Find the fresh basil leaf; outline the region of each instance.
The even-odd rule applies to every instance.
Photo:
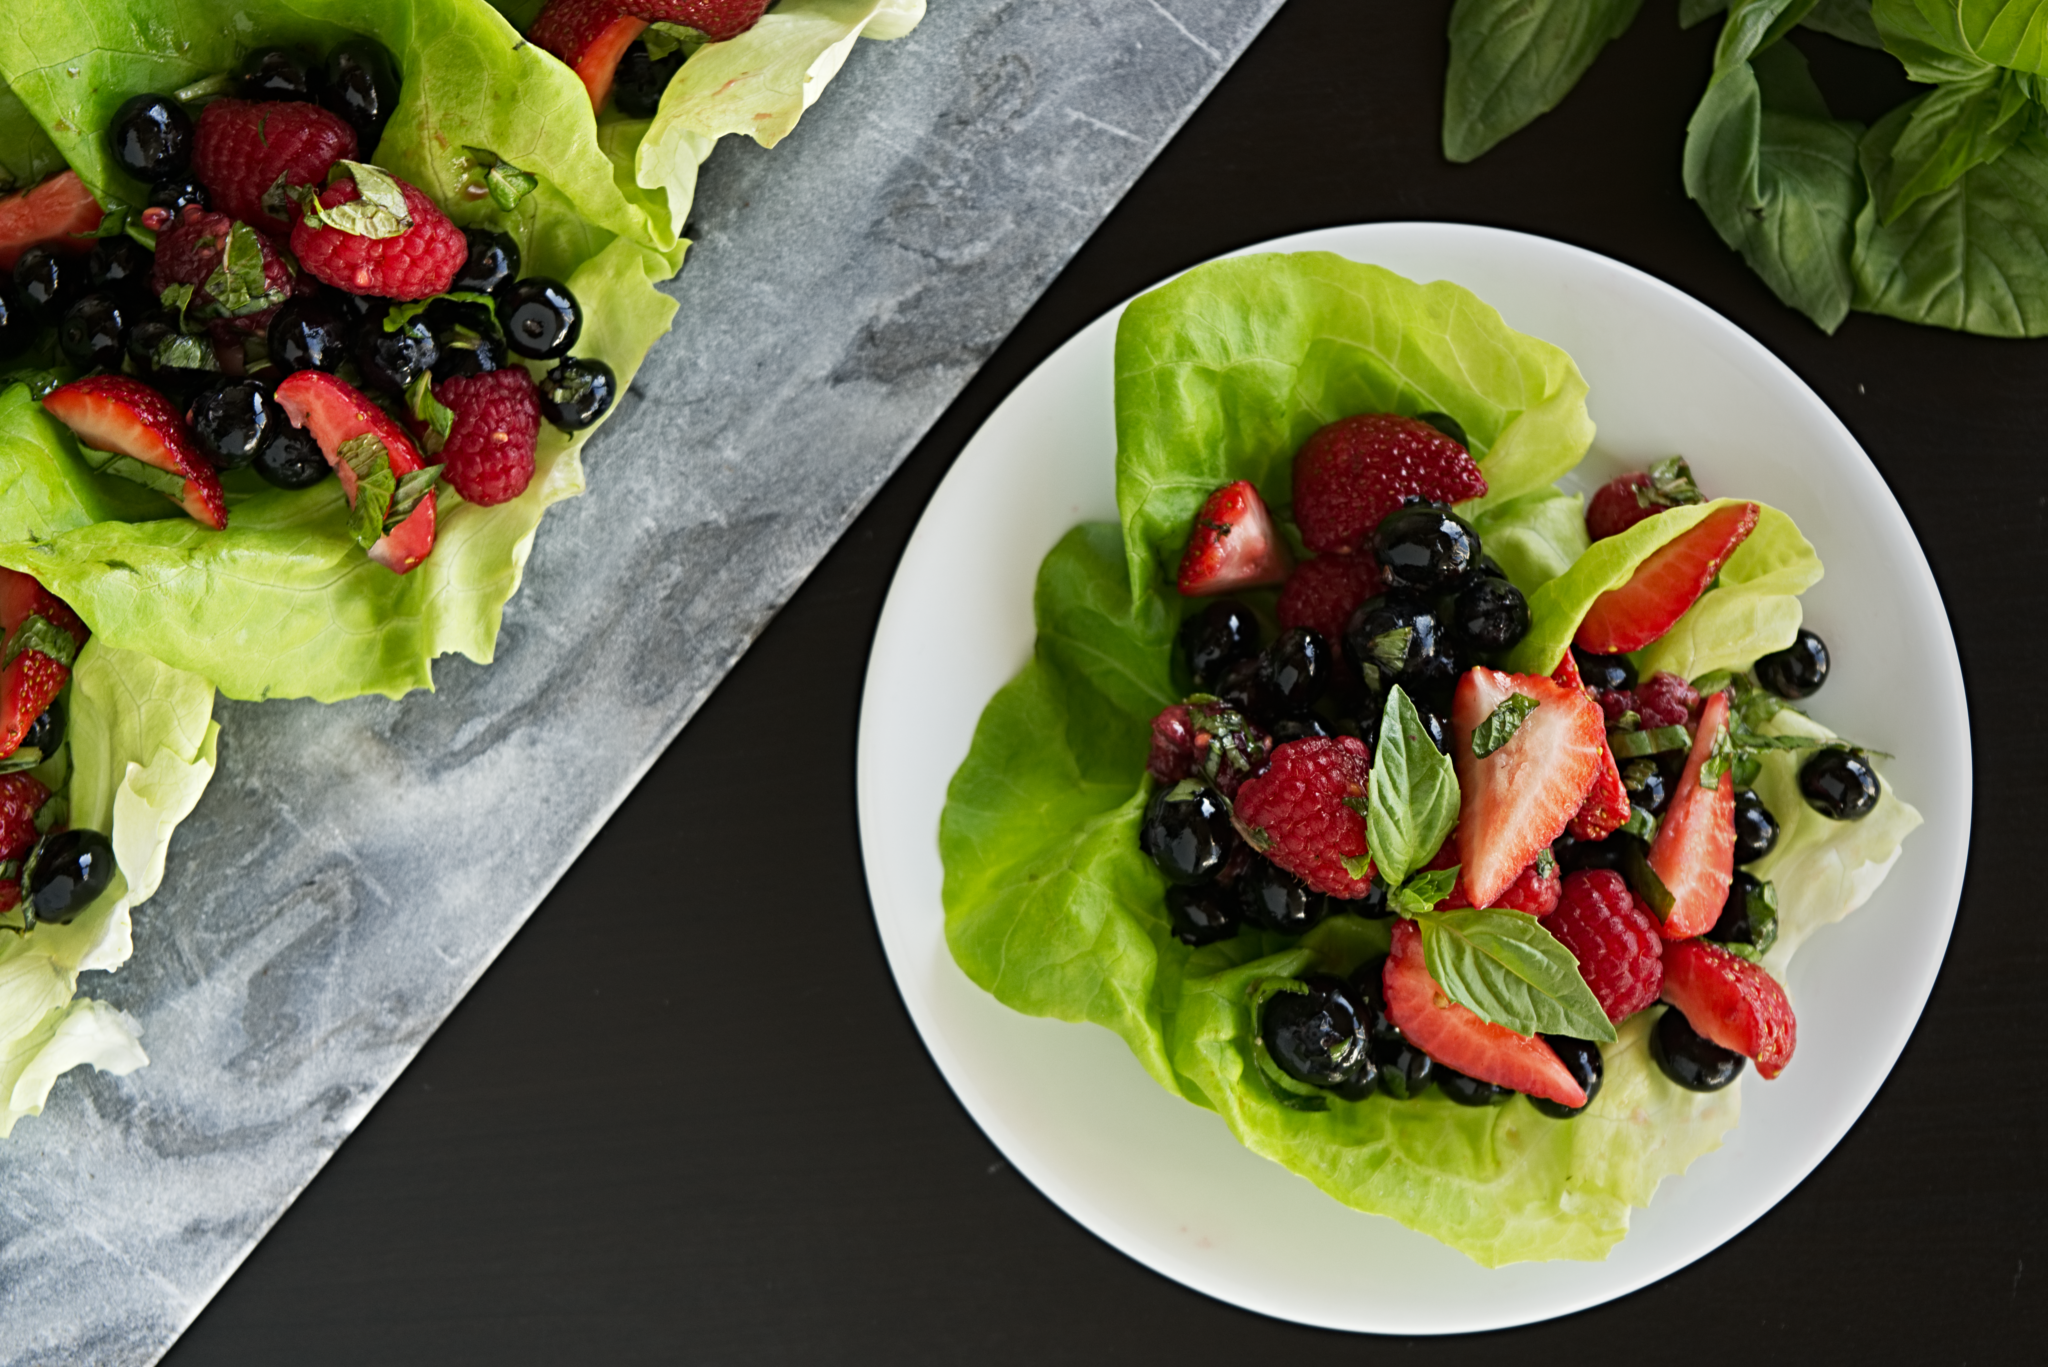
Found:
[[[1608,734],[1609,748],[1617,760],[1637,758],[1671,751],[1689,749],[1692,739],[1682,724],[1646,730],[1611,730]]]
[[[186,325],[185,315],[188,310],[195,291],[191,284],[177,283],[165,287],[159,294],[160,302],[167,308],[176,310],[179,317],[179,324],[182,330]]]
[[[1884,161],[1872,167],[1871,187],[1882,223],[1891,224],[1912,204],[1951,185],[1972,167],[1996,160],[2033,124],[2036,107],[2025,90],[2025,78],[2014,72],[1989,67],[1975,78],[1943,84],[1907,106],[1912,112]]]
[[[389,531],[409,517],[443,477],[443,467],[439,465],[428,465],[406,475],[398,481],[384,518],[384,530]]]
[[[39,767],[45,758],[40,750],[34,747],[22,746],[4,757],[0,757],[0,775],[30,770]],[[4,877],[0,877],[0,881],[5,881]]]
[[[384,534],[386,517],[396,490],[396,478],[392,470],[388,450],[373,434],[365,433],[345,441],[337,454],[355,475],[355,491],[349,523],[350,535],[365,549],[372,548]]]
[[[303,211],[308,221],[358,237],[384,240],[400,236],[412,228],[413,221],[401,187],[393,177],[378,167],[343,159],[337,163],[332,179],[344,173],[353,179],[359,196],[354,200],[331,207],[322,207],[315,196],[307,196]]]
[[[288,295],[288,289],[269,287],[266,277],[262,244],[255,229],[248,224],[237,221],[232,226],[223,247],[220,262],[202,288],[207,301],[203,312],[210,317],[232,318],[258,313],[283,301]]]
[[[431,371],[424,371],[406,388],[405,395],[409,408],[416,418],[427,424],[437,438],[444,440],[452,429],[454,412],[439,401],[432,388],[433,378]]]
[[[26,651],[36,651],[69,668],[75,662],[78,646],[71,633],[40,614],[32,614],[10,635],[1,664],[9,663]]]
[[[1442,148],[1448,160],[1467,163],[1558,104],[1568,94],[1607,43],[1624,33],[1640,8],[1641,0],[1456,0],[1449,22],[1450,57],[1446,85]]]
[[[501,161],[486,172],[485,183],[490,198],[499,209],[508,213],[514,210],[522,200],[536,189],[539,182],[537,177],[507,163]]]
[[[1428,972],[1447,997],[1489,1021],[1523,1035],[1560,1034],[1596,1041],[1614,1041],[1615,1029],[1584,980],[1573,955],[1532,916],[1504,909],[1466,909],[1417,914]]]
[[[1419,872],[1394,891],[1389,898],[1389,907],[1398,915],[1411,919],[1421,913],[1432,911],[1437,903],[1449,896],[1455,887],[1461,866],[1455,865],[1445,869]]]
[[[1709,672],[1691,681],[1691,685],[1695,691],[1703,697],[1732,687],[1736,676],[1729,670],[1723,669]]]
[[[213,347],[202,336],[180,332],[165,336],[152,352],[152,361],[159,368],[214,371],[219,371],[219,362]]]
[[[1697,775],[1697,781],[1700,787],[1710,791],[1718,789],[1722,779],[1729,771],[1736,759],[1736,750],[1727,725],[1718,726],[1706,759],[1702,762]]]
[[[1470,744],[1475,758],[1484,759],[1506,745],[1519,730],[1524,721],[1539,705],[1536,700],[1520,693],[1513,693],[1496,706],[1474,731]]]
[[[1681,28],[1691,28],[1718,14],[1725,12],[1730,0],[1680,0],[1679,11],[1679,23]]]
[[[1359,663],[1362,678],[1369,689],[1379,691],[1403,668],[1414,633],[1412,628],[1404,626],[1390,629],[1371,638],[1365,647],[1366,658]]]
[[[1802,26],[1867,48],[1882,49],[1883,42],[1872,13],[1872,0],[1820,0],[1800,22]]]
[[[658,62],[677,51],[684,52],[686,61],[710,40],[703,32],[679,23],[662,21],[650,24],[641,36],[647,47],[650,59]]]
[[[182,505],[185,493],[185,482],[181,477],[127,456],[99,451],[80,446],[87,463],[99,473],[119,478],[153,490]]]
[[[1658,917],[1660,921],[1667,917],[1675,905],[1675,899],[1656,871],[1649,863],[1646,844],[1631,844],[1624,861],[1622,871],[1631,888]]]
[[[1658,824],[1657,817],[1646,809],[1632,805],[1629,817],[1618,830],[1623,833],[1636,837],[1646,845],[1654,840]]]
[[[1775,884],[1764,880],[1757,890],[1746,894],[1746,906],[1751,934],[1751,942],[1759,956],[1768,953],[1778,938],[1779,910]]]
[[[1639,506],[1654,509],[1697,504],[1706,502],[1684,457],[1675,455],[1654,463],[1649,469],[1649,482],[1635,489],[1635,496]]]
[[[1381,879],[1391,888],[1399,888],[1413,871],[1430,862],[1457,821],[1460,791],[1451,759],[1436,748],[1405,690],[1396,685],[1387,697],[1368,783],[1367,842]]]
[[[451,291],[443,294],[420,300],[395,303],[386,311],[382,324],[383,331],[394,333],[441,301],[452,301],[477,305],[493,312],[497,302],[494,296],[474,291]]]
[[[1712,79],[1717,81],[1779,42],[1814,6],[1816,0],[1734,0],[1726,6],[1727,17],[1717,44]]]

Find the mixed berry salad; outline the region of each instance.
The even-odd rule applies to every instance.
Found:
[[[1782,972],[1799,940],[1868,897],[1919,818],[1881,778],[1882,753],[1836,737],[1811,716],[1835,661],[1798,606],[1822,566],[1789,517],[1672,456],[1574,493],[1592,436],[1580,374],[1557,348],[1513,332],[1472,295],[1319,254],[1243,258],[1201,268],[1129,307],[1117,339],[1119,526],[1076,527],[1040,569],[1035,660],[988,705],[941,819],[949,945],[967,974],[1013,1008],[1115,1028],[1160,1083],[1220,1115],[1243,1142],[1357,1208],[1389,1215],[1486,1263],[1604,1256],[1662,1177],[1681,1171],[1735,1123],[1741,1075],[1796,1087],[1797,1014]]]

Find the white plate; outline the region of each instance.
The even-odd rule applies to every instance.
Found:
[[[944,945],[937,832],[945,792],[987,699],[1030,658],[1032,585],[1039,560],[1077,520],[1115,520],[1112,349],[1118,310],[1090,325],[1048,358],[992,414],[943,481],[908,545],[881,618],[862,705],[858,786],[865,867],[882,941],[914,1024],[961,1102],[1018,1171],[1089,1230],[1146,1266],[1219,1299],[1280,1318],[1340,1329],[1411,1335],[1486,1330],[1568,1314],[1636,1290],[1703,1256],[1765,1213],[1814,1168],[1853,1124],[1893,1066],[1932,987],[1951,929],[1965,868],[1971,803],[1969,732],[1959,662],[1934,579],[1901,509],[1849,432],[1792,371],[1726,320],[1665,284],[1607,258],[1541,238],[1469,225],[1381,224],[1312,231],[1247,250],[1328,250],[1421,280],[1451,279],[1497,307],[1511,326],[1563,346],[1586,374],[1599,437],[1584,470],[1595,479],[1681,451],[1710,490],[1760,498],[1787,510],[1820,551],[1828,575],[1805,595],[1807,621],[1828,640],[1836,668],[1814,711],[1830,727],[1896,753],[1885,774],[1927,817],[1882,888],[1859,913],[1815,935],[1793,961],[1788,983],[1801,1014],[1798,1062],[1777,1083],[1744,1077],[1743,1119],[1722,1148],[1663,1185],[1606,1262],[1529,1263],[1491,1271],[1388,1219],[1357,1213],[1237,1144],[1218,1118],[1159,1089],[1108,1030],[1020,1016],[973,987]]]

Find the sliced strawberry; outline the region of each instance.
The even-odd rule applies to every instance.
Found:
[[[359,436],[372,436],[384,446],[393,474],[400,479],[423,468],[424,462],[404,430],[367,397],[334,375],[310,369],[296,372],[280,383],[275,396],[295,425],[309,431],[334,469],[352,508],[356,501],[358,477],[341,455],[342,446]],[[368,548],[369,558],[398,574],[407,573],[433,549],[436,523],[435,492],[429,491],[412,513]]]
[[[1187,596],[1211,595],[1283,583],[1291,569],[1291,557],[1258,493],[1250,481],[1238,481],[1213,492],[1197,514],[1178,574],[1179,592]]]
[[[590,95],[593,110],[602,109],[608,97],[619,61],[632,42],[648,27],[648,20],[625,13],[625,6],[612,0],[548,0],[526,34],[530,42],[557,57],[573,70]]]
[[[43,245],[82,254],[94,245],[91,236],[102,222],[102,208],[74,171],[66,170],[23,192],[0,199],[0,270],[11,270],[22,253],[32,246]]]
[[[91,632],[69,605],[51,593],[29,574],[0,567],[0,628],[10,637],[30,616],[40,616],[65,629],[81,648],[89,638]]]
[[[1587,1104],[1585,1091],[1542,1038],[1523,1035],[1483,1019],[1464,1006],[1451,1002],[1427,971],[1420,933],[1412,921],[1397,921],[1382,978],[1388,1017],[1404,1037],[1437,1061],[1477,1079],[1577,1108]]]
[[[30,728],[62,690],[70,675],[70,668],[38,650],[23,650],[0,673],[0,758],[13,754]]]
[[[1590,842],[1602,840],[1623,826],[1631,816],[1631,806],[1614,757],[1603,732],[1601,765],[1579,811],[1570,819],[1569,828],[1575,839]],[[1584,691],[1585,687],[1573,654],[1568,648],[1551,678],[1562,686]]]
[[[1781,985],[1762,967],[1704,941],[1690,940],[1665,945],[1661,998],[1679,1010],[1698,1035],[1756,1061],[1759,1073],[1767,1080],[1776,1078],[1790,1060],[1796,1045],[1796,1018]]]
[[[1550,678],[1474,668],[1460,680],[1453,698],[1451,751],[1461,789],[1458,843],[1464,892],[1475,906],[1492,906],[1530,862],[1560,834],[1581,805],[1598,772],[1604,741],[1603,714],[1583,689],[1564,688]],[[1507,742],[1482,759],[1473,754],[1473,735],[1501,703],[1518,693],[1537,703]]]
[[[1626,584],[1598,596],[1580,624],[1574,640],[1580,648],[1594,654],[1621,654],[1641,649],[1664,635],[1707,589],[1726,562],[1757,525],[1761,509],[1749,502],[1720,507],[1642,561]]]
[[[1702,787],[1699,775],[1718,738],[1725,734],[1729,713],[1728,694],[1718,692],[1705,701],[1687,763],[1648,852],[1648,862],[1672,897],[1671,907],[1662,911],[1662,934],[1676,941],[1699,935],[1714,925],[1724,907],[1733,872],[1734,830],[1734,785],[1732,776],[1724,771],[1713,788]]]
[[[137,380],[117,375],[94,375],[58,387],[42,400],[45,409],[67,425],[85,445],[125,456],[180,478],[183,482],[182,506],[189,516],[216,530],[226,527],[228,514],[218,475],[195,442],[180,414],[160,393]]]

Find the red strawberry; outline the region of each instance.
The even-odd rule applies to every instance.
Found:
[[[1663,636],[1701,595],[1758,522],[1760,510],[1754,503],[1738,503],[1719,508],[1647,557],[1624,585],[1599,595],[1576,630],[1575,645],[1593,654],[1620,654],[1638,650]]]
[[[27,772],[0,775],[0,862],[19,860],[25,856],[40,837],[35,825],[36,815],[50,796],[48,788]]]
[[[535,386],[525,369],[512,366],[476,375],[453,377],[434,387],[435,396],[454,413],[451,429],[434,458],[444,465],[447,481],[470,503],[487,506],[505,502],[525,491],[533,476],[541,413]]]
[[[151,287],[160,295],[175,287],[191,287],[184,313],[223,326],[223,336],[262,333],[279,305],[295,291],[294,273],[269,238],[226,214],[190,206],[183,209],[177,218],[159,234],[151,275]]]
[[[675,23],[698,30],[714,41],[726,41],[752,28],[769,6],[770,0],[619,0],[622,5],[643,19]]]
[[[1490,903],[1493,908],[1521,911],[1540,918],[1550,913],[1559,901],[1561,881],[1557,864],[1546,849],[1517,875],[1513,881]],[[1434,905],[1437,910],[1465,909],[1472,906],[1461,878],[1449,896]],[[1446,845],[1429,867],[1433,869],[1447,867],[1457,859],[1454,837]]]
[[[265,203],[280,181],[289,186],[319,186],[337,161],[357,157],[357,137],[352,127],[338,116],[315,104],[293,101],[252,102],[221,97],[207,104],[197,121],[191,157],[192,172],[209,193],[211,206],[281,239],[290,232],[290,205],[280,195]]]
[[[189,516],[216,530],[226,527],[228,514],[218,476],[196,444],[181,416],[161,394],[136,380],[118,375],[93,375],[58,387],[41,401],[46,410],[68,426],[83,444],[134,459],[183,479],[182,506]]]
[[[51,593],[29,574],[0,567],[0,626],[9,636],[31,616],[40,616],[67,630],[81,648],[89,638],[91,632],[69,605]]]
[[[1668,507],[1705,502],[1683,457],[1670,457],[1648,470],[1618,477],[1597,491],[1589,504],[1585,520],[1590,539],[1597,540],[1619,534],[1640,521]]]
[[[608,97],[618,63],[628,47],[648,26],[648,21],[625,12],[624,4],[606,0],[548,0],[527,32],[529,42],[557,57],[574,71],[590,95],[593,110],[601,109]]]
[[[66,170],[23,192],[0,199],[0,270],[11,270],[22,253],[32,246],[43,245],[83,254],[93,245],[89,236],[99,227],[103,215],[99,204],[74,171]]]
[[[316,221],[316,214],[358,201],[362,193],[353,178],[336,181],[318,195],[318,210],[305,209],[291,230],[290,246],[304,269],[319,280],[350,293],[408,301],[427,298],[447,291],[467,258],[467,238],[425,193],[393,176],[390,181],[400,190],[410,227],[392,237],[367,237]]]
[[[1584,1090],[1542,1038],[1522,1035],[1486,1020],[1446,996],[1427,971],[1420,933],[1412,921],[1397,921],[1382,979],[1388,1017],[1406,1038],[1432,1058],[1471,1077],[1577,1108],[1588,1103]]]
[[[1696,936],[1713,927],[1725,903],[1733,871],[1734,829],[1733,776],[1723,771],[1712,789],[1701,785],[1700,770],[1727,729],[1729,702],[1727,693],[1717,693],[1706,701],[1686,765],[1649,850],[1648,862],[1673,898],[1671,907],[1663,913],[1662,932],[1667,939],[1677,940]]]
[[[1381,591],[1377,564],[1368,550],[1350,555],[1329,555],[1299,563],[1286,582],[1276,606],[1282,629],[1304,627],[1321,633],[1333,648],[1341,649],[1345,629],[1358,605]]]
[[[0,758],[13,754],[30,728],[62,690],[70,675],[70,667],[38,650],[29,649],[21,652],[0,672]]]
[[[1704,941],[1688,940],[1664,947],[1662,997],[1680,1011],[1695,1031],[1714,1043],[1752,1058],[1766,1081],[1778,1076],[1792,1057],[1796,1044],[1796,1018],[1782,987],[1762,967]]]
[[[1253,484],[1241,480],[1215,491],[1198,512],[1179,570],[1178,591],[1187,596],[1212,595],[1281,583],[1287,578],[1292,560]]]
[[[1578,812],[1570,819],[1569,828],[1575,839],[1591,842],[1604,839],[1626,823],[1631,813],[1631,806],[1615,760],[1603,732],[1601,765]],[[1567,688],[1585,689],[1573,653],[1567,649],[1552,676],[1554,681]],[[1605,705],[1602,701],[1603,720],[1608,720]]]
[[[1265,769],[1242,783],[1235,797],[1234,823],[1255,849],[1320,892],[1344,899],[1364,898],[1371,890],[1364,807],[1371,761],[1370,749],[1354,737],[1302,739],[1275,747]]]
[[[1296,454],[1293,470],[1293,513],[1307,548],[1321,555],[1356,552],[1370,536],[1382,518],[1410,495],[1448,504],[1485,495],[1488,485],[1465,448],[1430,425],[1394,414],[1372,413],[1343,418],[1313,433]]]
[[[1558,836],[1579,809],[1599,769],[1605,734],[1599,709],[1583,690],[1562,687],[1549,678],[1474,668],[1460,680],[1453,698],[1451,751],[1461,788],[1458,846],[1466,895],[1476,906],[1493,906],[1511,882]],[[1482,759],[1473,754],[1473,735],[1502,702],[1519,693],[1537,704],[1506,743]]]
[[[1575,956],[1582,975],[1611,1022],[1618,1022],[1655,1002],[1663,977],[1662,942],[1656,921],[1617,872],[1602,869],[1575,872],[1564,879],[1556,909],[1542,919],[1543,926]]]
[[[359,477],[342,456],[343,445],[361,436],[372,436],[383,446],[393,474],[400,479],[425,467],[417,451],[402,429],[369,399],[337,377],[317,370],[299,370],[278,384],[276,398],[294,424],[309,431],[335,471],[352,508],[355,504]],[[374,543],[367,553],[372,560],[401,575],[417,565],[433,549],[436,493],[430,489],[411,513]]]

